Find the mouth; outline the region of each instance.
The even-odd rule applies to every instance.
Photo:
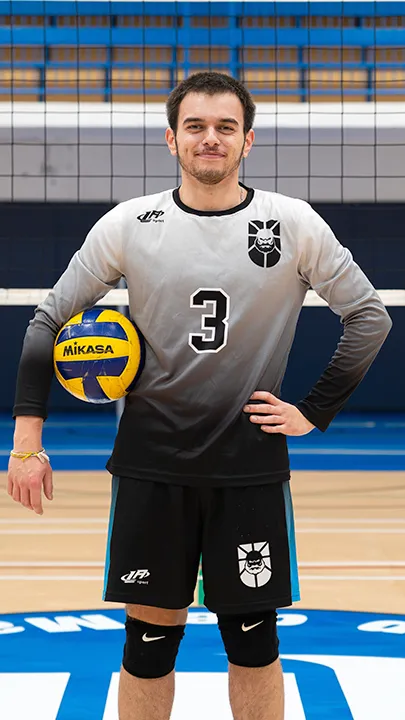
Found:
[[[216,153],[197,153],[197,156],[204,159],[221,159],[225,157],[225,155],[224,154]]]

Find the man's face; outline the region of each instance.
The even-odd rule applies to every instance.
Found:
[[[178,126],[176,136],[170,128],[166,132],[166,138],[171,154],[176,155],[183,170],[203,184],[214,185],[219,183],[238,169],[243,157],[247,157],[254,139],[253,129],[245,137],[243,127],[243,107],[238,97],[232,93],[217,94],[212,96],[201,93],[190,93],[182,101],[179,108]]]

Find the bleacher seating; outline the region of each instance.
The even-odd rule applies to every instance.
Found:
[[[0,0],[0,101],[61,101],[112,102],[163,101],[177,82],[198,70],[216,69],[244,80],[257,101],[326,102],[341,101],[405,101],[405,2],[319,2],[315,3],[297,2],[151,2],[145,3],[96,0],[90,3],[83,0],[13,0],[12,7],[7,0]]]
[[[324,101],[331,102],[336,101],[337,97],[346,101],[367,102],[367,71],[362,69],[330,69],[326,67],[325,69],[313,68],[309,68],[307,72],[307,76],[308,98],[310,102]]]
[[[84,102],[95,101],[100,102],[104,102],[105,74],[104,68],[58,68],[50,67],[46,69],[45,80],[45,100],[63,102],[70,101],[77,96]]]

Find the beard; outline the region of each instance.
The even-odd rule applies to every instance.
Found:
[[[236,159],[230,164],[220,169],[212,168],[202,168],[192,161],[188,163],[184,160],[180,153],[177,141],[175,139],[178,161],[183,170],[203,184],[210,185],[218,184],[223,180],[234,172],[240,165],[243,157],[244,143]]]

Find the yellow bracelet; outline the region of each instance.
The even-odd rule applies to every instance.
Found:
[[[44,449],[40,451],[36,452],[21,452],[11,451],[10,454],[13,457],[20,459],[24,461],[31,457],[37,457],[42,463],[49,462],[49,457],[46,453]]]

